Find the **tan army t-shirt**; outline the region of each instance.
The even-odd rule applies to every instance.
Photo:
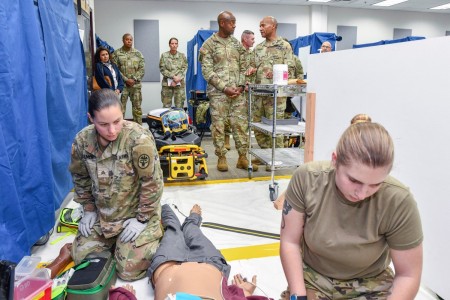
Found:
[[[423,239],[420,217],[415,200],[407,188],[398,181],[389,175],[376,193],[368,198],[356,203],[349,201],[342,196],[335,184],[335,171],[330,162],[312,162],[299,167],[294,174],[286,192],[286,201],[296,210],[306,214],[302,249],[304,262],[321,274],[332,278],[344,280],[379,275],[390,263],[389,249],[404,250],[419,246]]]

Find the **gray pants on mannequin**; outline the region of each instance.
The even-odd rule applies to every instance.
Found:
[[[153,274],[158,267],[162,264],[169,261],[184,262],[191,262],[206,263],[214,266],[222,273],[225,278],[228,278],[231,267],[227,264],[225,259],[220,252],[202,232],[199,227],[201,223],[202,218],[199,214],[191,213],[181,225],[178,218],[168,204],[162,205],[161,220],[165,231],[159,247],[154,255],[148,272],[149,278],[152,278]]]

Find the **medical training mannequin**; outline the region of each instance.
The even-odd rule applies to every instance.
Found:
[[[220,252],[200,230],[201,219],[201,206],[194,205],[189,215],[181,226],[178,218],[168,204],[162,206],[161,220],[165,231],[161,244],[154,256],[148,273],[154,287],[154,300],[165,300],[169,294],[174,295],[180,292],[198,296],[202,298],[235,300],[250,298],[257,300],[268,298],[252,295],[256,288],[256,276],[249,282],[239,274],[235,275],[232,281],[232,285],[228,285],[227,281],[230,271],[230,267]]]

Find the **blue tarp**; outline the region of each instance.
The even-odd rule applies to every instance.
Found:
[[[201,66],[200,62],[198,60],[198,56],[199,50],[204,42],[214,33],[218,31],[215,30],[199,30],[192,40],[188,42],[187,47],[187,53],[188,67],[186,75],[186,92],[188,96],[191,90],[197,90],[206,91],[206,82],[202,75]]]
[[[104,47],[109,50],[109,51],[111,54],[116,50],[111,46],[107,43],[107,42],[103,40],[96,34],[95,35],[96,46],[97,48],[102,47]]]
[[[293,48],[295,56],[299,54],[299,48],[310,46],[310,54],[320,53],[319,51],[323,42],[327,41],[331,43],[332,49],[334,52],[335,48],[336,41],[339,37],[333,33],[315,33],[310,35],[297,38],[289,41]]]
[[[2,0],[0,4],[0,91],[0,181],[0,259],[6,259],[17,263],[25,255],[29,255],[33,244],[55,225],[55,213],[72,186],[70,175],[67,169],[70,157],[71,143],[74,136],[86,123],[87,99],[86,73],[84,65],[84,56],[79,35],[73,0],[40,0],[36,2],[27,0]]]
[[[425,39],[425,37],[415,36],[410,36],[404,38],[392,40],[382,40],[377,42],[362,44],[355,44],[354,43],[353,48],[361,48],[366,47],[377,46],[381,45],[397,43],[411,41]]]
[[[207,82],[203,77],[200,63],[198,60],[198,54],[202,44],[214,33],[218,31],[214,30],[199,30],[192,40],[189,41],[187,45],[187,52],[188,70],[187,68],[185,83],[186,81],[186,94],[189,95],[191,90],[196,91],[206,91]],[[188,103],[188,111],[191,119],[194,119],[192,106]]]

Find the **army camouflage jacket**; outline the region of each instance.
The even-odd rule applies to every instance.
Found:
[[[118,67],[120,71],[124,81],[126,81],[129,79],[135,79],[135,87],[141,87],[141,81],[144,76],[145,70],[145,60],[141,52],[134,48],[129,51],[127,51],[122,47],[114,51],[112,55],[112,60]]]
[[[121,232],[123,223],[126,219],[135,218],[142,222],[159,218],[160,206],[160,200],[163,190],[163,177],[153,136],[145,129],[133,122],[124,121],[123,128],[117,139],[109,144],[103,152],[99,148],[96,131],[94,125],[89,125],[77,134],[72,145],[71,161],[69,169],[72,174],[74,186],[74,201],[81,204],[88,211],[97,210],[103,234],[108,238],[116,235]]]
[[[254,51],[250,49],[246,50],[244,55],[245,67],[246,70],[250,67],[252,59],[254,55]],[[255,74],[251,74],[253,75],[245,76],[245,82],[253,83],[255,80]]]
[[[303,79],[304,77],[304,73],[302,65],[300,60],[297,55],[293,55],[293,56],[295,63],[295,71],[294,78],[297,79]]]
[[[246,69],[245,60],[243,56],[245,53],[245,49],[235,37],[231,36],[225,39],[218,36],[218,32],[214,34],[204,42],[199,52],[199,60],[202,65],[202,74],[208,84],[207,90],[208,94],[217,93],[221,94],[226,87],[236,87],[241,85],[245,85],[245,71]]]
[[[163,75],[162,86],[168,86],[168,78],[172,79],[176,75],[180,76],[182,80],[180,81],[181,86],[185,86],[185,79],[184,81],[186,71],[188,66],[186,56],[182,53],[178,52],[174,55],[167,51],[161,55],[159,64],[159,68],[162,75]]]
[[[292,49],[289,43],[284,40],[280,37],[277,37],[277,39],[269,42],[265,40],[256,46],[254,50],[254,55],[251,61],[251,66],[257,69],[255,77],[255,84],[273,84],[273,78],[266,78],[266,74],[273,71],[273,65],[278,64],[287,64],[288,66],[289,78],[294,78],[295,72],[295,64]]]

